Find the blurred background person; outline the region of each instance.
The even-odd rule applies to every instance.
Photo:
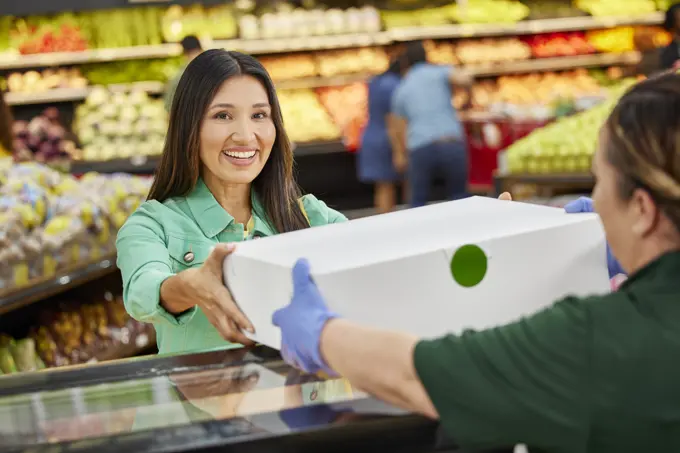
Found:
[[[393,163],[393,153],[387,126],[393,94],[400,82],[400,75],[399,58],[397,57],[391,63],[387,71],[372,78],[368,85],[368,122],[363,134],[361,144],[361,149],[358,156],[358,176],[360,181],[374,185],[374,200],[375,208],[378,214],[390,212],[395,208],[397,201],[397,185],[403,181],[403,174],[396,170]]]
[[[397,171],[406,171],[410,192],[410,203],[412,207],[424,206],[429,200],[430,187],[434,178],[439,176],[445,179],[448,200],[453,200],[467,197],[468,171],[467,147],[464,128],[451,102],[454,86],[466,89],[467,97],[464,108],[470,107],[471,99],[470,89],[474,79],[463,69],[427,63],[426,51],[421,41],[408,44],[400,60],[403,78],[392,99],[392,111],[389,125],[394,155],[394,164]]]
[[[9,109],[4,99],[4,93],[0,90],[0,157],[6,157],[12,155],[13,145],[13,137],[12,130],[13,118]]]
[[[172,100],[180,79],[187,65],[195,58],[203,52],[203,49],[199,39],[195,35],[190,35],[182,39],[181,43],[183,50],[183,55],[186,61],[184,65],[170,81],[168,82],[164,96],[164,101],[166,110],[169,111],[172,104]]]
[[[662,50],[661,55],[661,65],[662,69],[670,69],[678,66],[678,60],[680,60],[680,3],[676,3],[667,9],[664,24],[664,28],[673,35],[673,41]]]

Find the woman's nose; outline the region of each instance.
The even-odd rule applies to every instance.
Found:
[[[243,120],[236,123],[232,135],[234,140],[245,144],[249,143],[253,140],[255,135],[253,126],[249,120]]]

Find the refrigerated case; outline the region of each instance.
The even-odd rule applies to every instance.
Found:
[[[387,451],[404,452],[455,451],[450,443],[440,441],[436,422],[396,409],[367,396],[343,379],[305,375],[285,365],[275,351],[262,347],[226,350],[176,356],[134,359],[99,365],[0,377],[0,451],[17,452],[168,452],[205,451],[254,452],[335,452]]]

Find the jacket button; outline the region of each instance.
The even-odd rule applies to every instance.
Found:
[[[195,257],[193,252],[187,252],[184,256],[184,260],[186,263],[190,263],[193,262]]]

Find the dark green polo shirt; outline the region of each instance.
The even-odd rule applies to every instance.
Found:
[[[437,410],[446,433],[464,448],[479,449],[525,444],[533,451],[613,453],[636,452],[680,452],[680,280],[680,251],[663,256],[634,275],[616,293],[590,298],[568,298],[532,316],[506,326],[428,341],[422,341],[416,346],[414,358],[416,370]]]

